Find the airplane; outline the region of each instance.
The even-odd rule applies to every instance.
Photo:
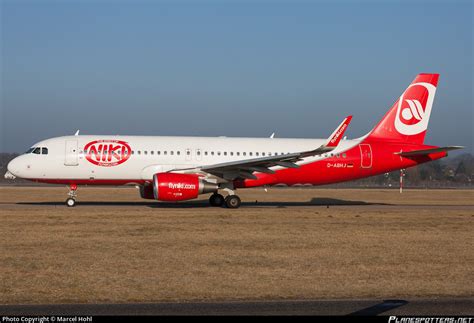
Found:
[[[102,136],[80,135],[57,137],[38,142],[23,154],[13,159],[7,166],[6,178],[23,178],[34,182],[69,185],[69,191],[66,205],[72,207],[76,205],[78,185],[136,185],[142,198],[163,201],[183,201],[197,198],[201,194],[212,193],[209,199],[210,205],[239,208],[242,200],[234,193],[237,189],[284,184],[291,186],[298,184],[320,185],[348,181],[407,168],[445,157],[450,150],[464,148],[459,146],[438,147],[424,144],[425,137],[440,74],[422,74],[417,76],[376,126],[367,134],[359,138],[350,140],[343,136],[353,116],[347,116],[327,139],[287,139],[271,137],[267,138],[187,137],[145,136]],[[227,192],[226,198],[218,192]]]

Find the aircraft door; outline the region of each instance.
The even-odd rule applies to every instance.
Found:
[[[361,168],[371,168],[372,166],[372,152],[370,144],[360,144],[359,146],[361,154]]]
[[[65,160],[64,164],[67,166],[77,166],[78,164],[78,144],[77,140],[67,140],[65,146]]]

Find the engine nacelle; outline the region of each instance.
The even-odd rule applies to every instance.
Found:
[[[156,200],[167,201],[179,201],[193,199],[199,195],[216,191],[218,188],[217,184],[211,183],[201,179],[198,175],[188,174],[166,173],[156,173],[153,178],[153,195]]]

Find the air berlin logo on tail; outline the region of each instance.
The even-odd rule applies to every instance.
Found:
[[[401,115],[404,120],[408,121],[414,118],[415,119],[419,121],[421,121],[422,120],[425,113],[422,107],[420,102],[417,100],[411,100],[407,99],[406,102],[408,103],[409,107],[405,108],[401,111]]]
[[[398,104],[395,121],[395,127],[398,132],[404,135],[416,135],[426,130],[427,128],[435,93],[436,91],[436,87],[429,83],[420,82],[410,85],[400,98]]]
[[[95,165],[107,167],[114,166],[121,164],[128,160],[131,154],[131,149],[127,142],[116,140],[97,140],[88,143],[84,148],[84,153],[88,161]]]

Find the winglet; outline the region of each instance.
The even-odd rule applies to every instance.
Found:
[[[331,135],[328,140],[325,146],[330,148],[334,148],[338,146],[339,143],[343,137],[344,133],[346,130],[351,121],[352,117],[353,116],[347,116]]]

